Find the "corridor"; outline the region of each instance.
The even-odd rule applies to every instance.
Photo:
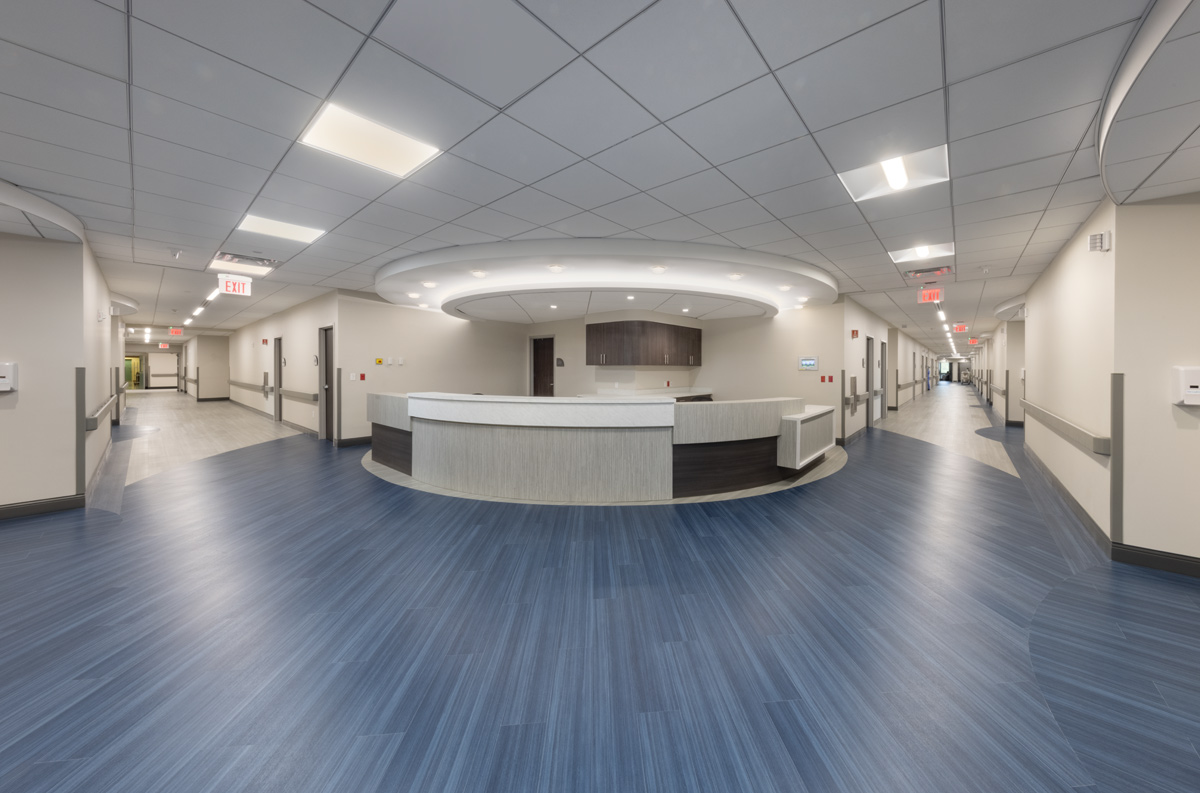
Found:
[[[22,791],[740,791],[893,793],[1194,791],[1200,765],[1200,585],[1193,579],[1108,562],[1076,529],[1018,454],[1008,470],[970,454],[976,436],[1016,455],[1020,430],[994,431],[969,386],[944,386],[907,405],[850,447],[840,472],[791,489],[733,501],[641,507],[544,506],[459,499],[395,486],[363,470],[364,447],[338,448],[295,434],[188,461],[146,477],[131,477],[117,511],[82,510],[0,523],[0,789]],[[154,419],[166,438],[171,404],[162,402]]]

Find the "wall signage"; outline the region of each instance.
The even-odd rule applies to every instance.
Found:
[[[815,356],[800,356],[798,360],[798,367],[800,371],[818,371],[819,358]]]
[[[930,289],[923,289],[919,291],[919,303],[942,302],[942,288],[932,288]]]
[[[252,279],[248,277],[229,274],[218,274],[219,283],[218,285],[221,294],[226,294],[244,296],[251,296],[251,287]]]
[[[859,336],[859,331],[857,330],[852,330],[851,333],[851,338],[856,340]]]

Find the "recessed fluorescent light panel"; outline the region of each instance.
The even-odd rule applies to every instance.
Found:
[[[264,276],[272,272],[278,261],[264,258],[230,253],[221,251],[216,256],[210,263],[208,270],[218,270],[222,273],[229,273],[253,276]]]
[[[441,153],[439,149],[421,142],[332,104],[327,104],[301,140],[304,144],[403,178],[415,171]]]
[[[858,202],[949,180],[947,145],[937,147],[885,160],[881,162],[837,174],[854,201]]]
[[[327,233],[323,230],[307,227],[252,215],[247,215],[237,228],[240,230],[267,235],[300,242],[310,243]]]
[[[913,261],[920,261],[954,255],[955,251],[954,242],[921,246],[888,252],[894,263],[903,263]]]

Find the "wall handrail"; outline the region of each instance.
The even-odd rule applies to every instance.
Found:
[[[264,394],[269,394],[274,392],[274,386],[265,386],[262,384],[253,384],[230,380],[228,380],[228,384],[235,387],[262,392]]]
[[[281,395],[286,399],[303,402],[315,402],[319,401],[319,394],[285,390],[281,390]]]
[[[1100,455],[1111,456],[1112,441],[1111,437],[1099,436],[1071,422],[1066,419],[1029,402],[1022,398],[1019,403],[1029,415],[1062,437],[1074,443],[1089,452]]]
[[[93,431],[99,428],[101,419],[110,412],[116,403],[118,398],[118,394],[112,394],[97,411],[92,414],[85,417],[85,431]]]

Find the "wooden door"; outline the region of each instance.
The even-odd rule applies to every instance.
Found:
[[[554,340],[551,336],[546,338],[533,338],[531,342],[532,396],[549,397],[554,396],[554,373],[555,369]]]

